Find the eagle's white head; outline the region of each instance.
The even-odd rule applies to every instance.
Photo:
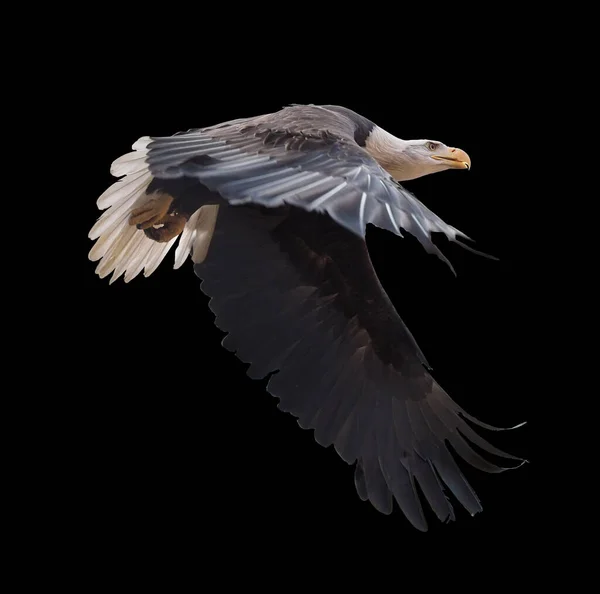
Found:
[[[410,180],[433,173],[449,169],[471,169],[471,160],[467,153],[459,148],[450,147],[439,141],[424,139],[406,141],[395,137],[379,127],[375,127],[367,139],[365,148],[374,159],[398,181]]]

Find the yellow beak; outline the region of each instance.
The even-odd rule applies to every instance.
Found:
[[[471,161],[469,155],[464,151],[460,149],[452,147],[448,147],[445,155],[432,155],[431,158],[437,160],[445,161],[450,166],[454,168],[470,170],[471,166]]]

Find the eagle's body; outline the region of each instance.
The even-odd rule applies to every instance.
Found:
[[[114,162],[111,172],[127,176],[109,188],[98,201],[99,208],[108,208],[89,234],[96,241],[89,258],[100,261],[96,272],[129,281],[143,270],[150,275],[179,237],[174,266],[179,268],[190,254],[219,327],[228,333],[222,344],[250,365],[249,376],[261,379],[274,371],[267,389],[280,400],[280,408],[297,416],[302,427],[315,429],[315,439],[324,446],[332,445],[347,463],[357,462],[355,477],[358,494],[383,513],[391,513],[393,498],[416,528],[427,529],[415,485],[418,481],[429,504],[442,521],[455,517],[444,491],[444,483],[472,515],[482,508],[445,445],[447,440],[461,457],[482,470],[493,472],[503,470],[485,460],[468,445],[465,437],[487,452],[516,460],[485,442],[463,419],[493,429],[466,414],[431,377],[426,360],[381,286],[371,264],[364,238],[367,222],[400,234],[402,228],[415,235],[428,251],[443,258],[429,234],[442,231],[452,240],[463,234],[442,221],[396,182],[453,167],[468,168],[471,162],[465,152],[431,141],[401,141],[363,117],[338,106],[292,106],[273,114],[234,121],[165,138],[141,138],[134,146],[135,151]]]

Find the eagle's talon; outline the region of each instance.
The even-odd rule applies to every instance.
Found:
[[[151,227],[156,224],[160,223],[163,218],[167,216],[173,201],[173,197],[167,194],[156,194],[142,205],[131,212],[129,219],[129,224],[134,225],[139,229],[146,229]]]
[[[154,224],[154,225],[144,229],[146,236],[155,241],[163,243],[171,240],[182,232],[188,219],[188,217],[182,214],[175,213],[171,213]]]

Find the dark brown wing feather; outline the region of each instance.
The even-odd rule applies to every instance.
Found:
[[[467,444],[466,437],[487,452],[516,460],[487,443],[463,420],[464,416],[478,423],[449,398],[423,366],[424,357],[378,281],[369,258],[364,240],[335,223],[328,215],[308,212],[292,207],[222,206],[207,261],[194,267],[216,317],[217,326],[228,333],[222,344],[250,365],[248,375],[261,379],[274,371],[267,389],[280,400],[279,408],[296,416],[301,427],[313,429],[316,441],[325,447],[333,444],[339,455],[349,464],[356,462],[355,483],[360,498],[370,501],[379,511],[390,514],[394,498],[415,528],[426,530],[426,523],[416,487],[417,482],[440,521],[454,518],[454,511],[444,492],[444,484],[471,514],[481,511],[480,503],[447,448],[449,442],[468,463],[489,473],[504,470],[486,461]]]

